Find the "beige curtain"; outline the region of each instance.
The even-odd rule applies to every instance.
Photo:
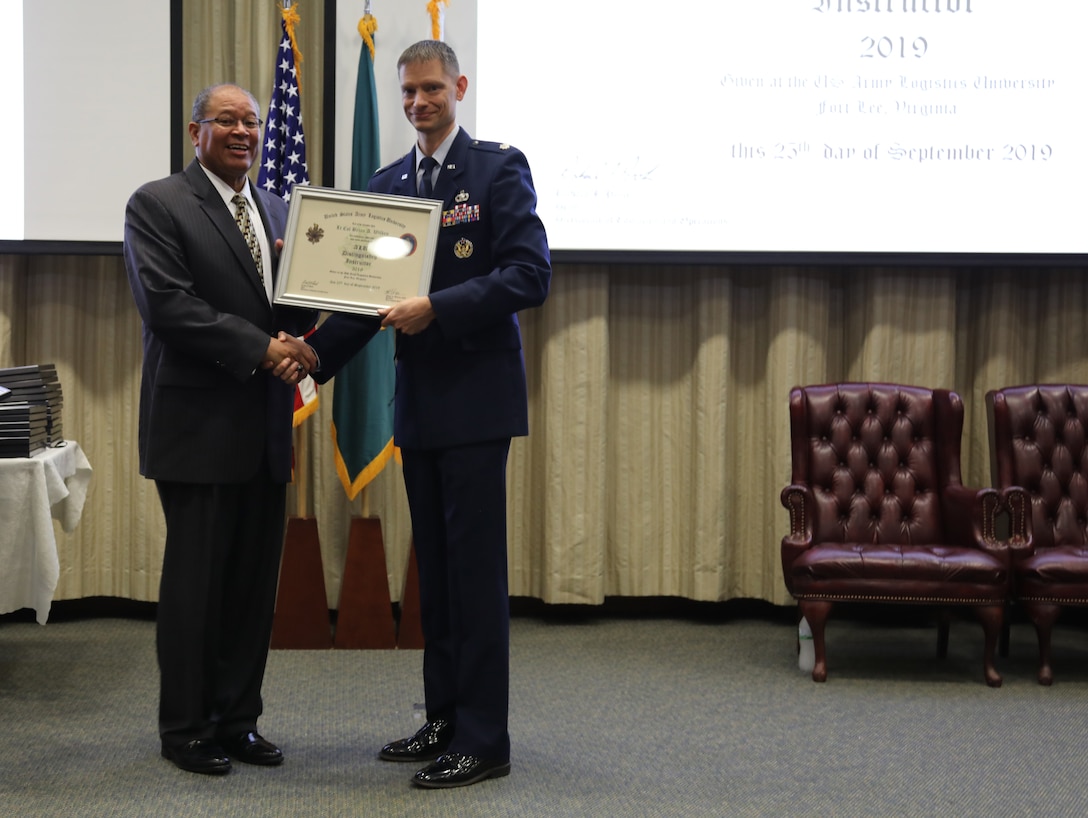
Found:
[[[964,481],[981,486],[990,480],[984,393],[999,386],[1037,381],[1088,382],[1088,271],[1081,269],[984,269],[557,265],[547,305],[521,315],[530,388],[531,437],[514,441],[509,466],[510,593],[556,603],[601,603],[606,596],[676,596],[699,600],[750,598],[788,604],[779,563],[779,544],[789,521],[777,498],[790,473],[787,393],[794,384],[847,380],[883,380],[956,389],[966,401]],[[164,530],[154,486],[137,474],[136,449],[141,330],[119,257],[0,257],[0,365],[55,362],[63,384],[65,433],[84,447],[95,471],[82,523],[70,536],[58,530],[62,571],[57,600],[99,595],[155,600]],[[411,534],[399,468],[391,464],[362,498],[348,502],[335,474],[329,430],[334,384],[320,391],[321,408],[298,431],[299,474],[305,489],[291,488],[289,509],[318,520],[329,605],[337,608],[350,519],[365,513],[381,517],[391,597],[401,598]],[[212,82],[235,81],[267,100],[279,20],[275,2],[190,0],[185,5],[185,97]],[[322,3],[302,0],[303,99],[311,177],[320,180]]]

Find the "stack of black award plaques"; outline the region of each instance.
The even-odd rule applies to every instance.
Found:
[[[61,445],[63,438],[61,418],[62,400],[61,387],[53,364],[0,368],[0,420],[0,457],[29,457],[47,447]]]

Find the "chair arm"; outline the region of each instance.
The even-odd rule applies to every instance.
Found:
[[[783,489],[780,496],[781,502],[790,513],[790,532],[782,541],[781,552],[783,569],[788,577],[788,568],[797,557],[812,545],[812,516],[810,511],[813,507],[814,499],[810,489],[805,485],[793,484]]]
[[[971,525],[971,538],[977,546],[1010,562],[1031,554],[1033,550],[1031,530],[1031,501],[1028,492],[1019,486],[1008,487],[999,491],[991,488],[977,489],[960,486],[949,486],[945,496],[950,510],[949,519],[962,521],[969,518]],[[1008,514],[1008,531],[1002,529],[1000,517]],[[961,538],[964,532],[956,530]]]
[[[1007,550],[1007,545],[1000,539],[997,527],[999,515],[1004,508],[1002,495],[993,488],[976,489],[959,485],[950,485],[945,490],[945,521],[949,536],[961,543],[970,543],[989,551],[998,550]]]
[[[1003,509],[1008,513],[1009,525],[1007,544],[1014,561],[1031,555],[1034,550],[1032,532],[1031,496],[1024,488],[1017,486],[1011,486],[1002,490],[1001,495]]]
[[[783,489],[780,497],[782,504],[790,513],[790,532],[787,539],[806,546],[811,544],[812,535],[811,518],[809,511],[815,501],[808,485],[792,484]]]

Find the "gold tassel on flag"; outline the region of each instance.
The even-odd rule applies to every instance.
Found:
[[[295,33],[295,26],[300,23],[301,18],[293,3],[289,4],[285,3],[281,13],[283,18],[286,32],[291,44],[296,70],[296,78],[299,88],[300,95],[302,90],[301,86],[302,64],[303,58],[300,50],[297,44],[297,39]]]
[[[441,40],[441,14],[440,5],[449,6],[449,0],[428,0],[427,7],[428,12],[431,18],[432,39],[437,40]]]
[[[375,54],[375,48],[374,35],[378,27],[376,19],[368,11],[360,20],[358,26],[358,30],[361,37],[369,50],[371,59],[373,62]]]

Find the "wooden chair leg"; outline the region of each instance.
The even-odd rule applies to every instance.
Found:
[[[1050,686],[1053,681],[1053,674],[1051,664],[1051,646],[1053,626],[1059,618],[1060,606],[1047,603],[1025,603],[1025,609],[1036,630],[1039,649],[1039,664],[1037,677],[1039,684]]]
[[[800,637],[800,625],[803,615],[799,603],[795,609],[794,636],[795,636],[796,652],[799,656],[801,650]]]
[[[999,655],[1003,658],[1009,657],[1010,643],[1011,617],[1011,611],[1006,607],[1004,620],[1002,626],[998,649]]]
[[[949,611],[945,608],[941,608],[938,612],[938,632],[937,655],[938,659],[946,659],[948,651],[950,626],[951,617]]]
[[[833,603],[823,600],[804,600],[799,603],[801,613],[807,620],[812,631],[815,660],[811,678],[816,682],[826,682],[827,674],[825,644],[825,628]]]
[[[979,606],[974,609],[984,629],[984,675],[987,685],[991,687],[1000,687],[1002,683],[1002,678],[994,666],[994,661],[997,645],[1004,620],[1004,604],[995,604],[997,605]]]

